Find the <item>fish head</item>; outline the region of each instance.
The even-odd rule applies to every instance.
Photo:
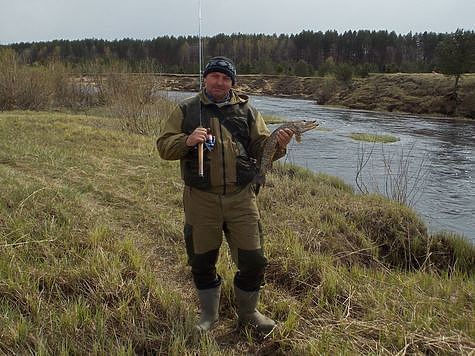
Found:
[[[317,120],[301,120],[297,121],[293,121],[291,124],[291,128],[294,132],[297,143],[301,141],[301,134],[310,130],[315,129],[319,124],[315,121]]]

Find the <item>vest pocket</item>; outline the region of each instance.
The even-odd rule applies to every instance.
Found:
[[[198,159],[190,160],[186,160],[184,163],[184,181],[185,185],[199,189],[204,190],[209,189],[210,185],[210,160],[205,158],[203,165],[203,170],[204,176],[200,178],[199,174]]]
[[[258,173],[257,161],[255,159],[245,156],[238,156],[236,159],[236,165],[237,185],[244,186],[250,183]]]

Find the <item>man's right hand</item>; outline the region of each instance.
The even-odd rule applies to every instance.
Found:
[[[185,142],[185,144],[189,147],[193,147],[196,145],[200,143],[204,143],[206,139],[207,135],[207,129],[202,127],[198,127],[188,136]]]

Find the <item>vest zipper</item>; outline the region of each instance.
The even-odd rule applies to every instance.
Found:
[[[218,119],[220,127],[221,148],[222,152],[222,161],[223,179],[223,194],[226,194],[226,178],[225,163],[225,159],[224,144],[222,131],[223,127],[221,123],[221,119],[219,117]]]

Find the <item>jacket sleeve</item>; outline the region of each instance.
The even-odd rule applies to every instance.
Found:
[[[192,149],[186,145],[185,142],[188,136],[184,133],[182,131],[183,114],[181,109],[178,105],[166,120],[164,120],[161,126],[160,135],[157,140],[157,148],[162,159],[169,160],[177,160],[182,158]]]
[[[252,113],[254,117],[254,124],[250,128],[250,132],[251,140],[250,147],[249,151],[251,156],[259,160],[263,152],[266,143],[268,138],[270,137],[270,133],[262,116],[255,108],[251,108]],[[273,159],[274,161],[286,155],[286,149],[277,149],[274,155]]]

